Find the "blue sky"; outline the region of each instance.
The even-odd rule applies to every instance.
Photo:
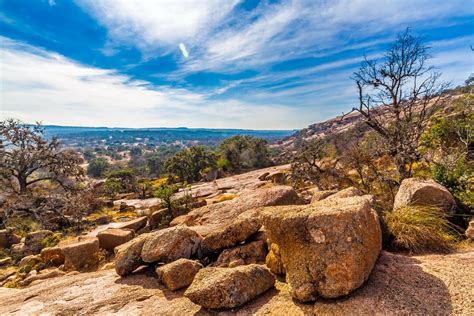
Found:
[[[398,33],[409,27],[418,35],[425,37],[432,49],[433,58],[430,62],[443,72],[443,79],[459,85],[474,71],[474,55],[469,46],[474,44],[474,0],[397,0],[325,0],[266,1],[234,0],[109,0],[0,0],[0,117],[16,117],[28,122],[41,121],[46,124],[122,127],[193,127],[279,129],[301,128],[350,110],[357,102],[356,89],[350,78],[364,56],[379,58]]]

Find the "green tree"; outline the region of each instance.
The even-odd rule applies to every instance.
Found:
[[[156,154],[152,156],[147,158],[146,161],[148,171],[149,175],[154,176],[158,176],[163,172],[164,168],[164,163],[160,157],[160,156]]]
[[[238,172],[245,170],[270,166],[272,162],[269,157],[269,152],[267,146],[267,142],[263,139],[250,136],[246,136],[236,135],[223,141],[219,147],[219,151],[222,159],[220,163],[224,170],[231,172]]]
[[[190,148],[184,149],[168,159],[165,164],[166,169],[169,173],[177,177],[181,181],[185,181],[189,183],[199,181],[202,177],[202,172],[207,169],[216,167],[216,155],[202,146],[194,146]]]
[[[120,193],[137,192],[138,188],[137,178],[133,170],[129,169],[121,169],[119,170],[111,171],[107,176],[104,186],[110,195],[114,195]]]
[[[130,155],[132,159],[136,159],[140,158],[143,152],[141,148],[136,146],[134,147],[130,150]]]
[[[105,172],[109,170],[110,166],[106,158],[97,158],[92,160],[91,160],[87,168],[87,173],[89,176],[97,178],[101,178],[105,173]]]

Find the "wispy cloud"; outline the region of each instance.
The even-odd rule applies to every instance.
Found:
[[[218,101],[209,99],[207,94],[194,93],[187,90],[167,87],[152,88],[148,82],[135,80],[111,70],[89,67],[72,62],[63,56],[27,45],[0,36],[0,64],[2,85],[0,92],[1,105],[0,114],[2,118],[13,116],[29,122],[40,120],[47,124],[64,124],[64,117],[69,125],[145,127],[150,126],[228,127],[253,128],[274,128],[274,122],[282,122],[279,128],[295,128],[301,119],[295,109],[277,104],[254,104],[231,99]]]

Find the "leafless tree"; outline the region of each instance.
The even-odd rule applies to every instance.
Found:
[[[412,173],[411,167],[413,163],[421,158],[418,148],[419,140],[425,128],[429,118],[440,102],[441,92],[447,88],[448,84],[439,82],[441,74],[433,67],[428,65],[428,61],[431,57],[429,47],[423,44],[423,40],[412,35],[409,29],[398,35],[397,39],[380,60],[369,60],[365,58],[360,68],[353,76],[359,93],[359,106],[353,109],[363,115],[367,124],[374,130],[383,137],[388,147],[389,154],[393,158],[401,180],[410,177]]]
[[[65,188],[71,188],[71,179],[80,180],[84,175],[83,170],[79,165],[82,160],[78,154],[70,150],[61,150],[59,141],[55,138],[48,141],[43,136],[44,130],[40,124],[31,126],[14,119],[8,119],[4,121],[0,121],[0,178],[7,181],[13,190],[20,194],[26,193],[28,187],[36,183],[48,180],[59,184]]]

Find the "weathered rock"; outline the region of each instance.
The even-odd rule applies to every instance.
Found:
[[[144,242],[148,238],[149,234],[142,234],[126,243],[119,246],[114,249],[115,253],[115,269],[118,275],[125,276],[131,273],[144,263],[141,258],[141,254]]]
[[[38,280],[42,280],[56,277],[61,276],[66,274],[64,273],[66,272],[55,269],[56,270],[49,271],[44,273],[32,275],[19,282],[19,285],[23,286],[27,286],[28,285],[34,281]]]
[[[166,263],[174,261],[181,258],[189,258],[194,255],[197,251],[202,239],[196,232],[184,226],[174,226],[176,227],[171,227],[151,233],[146,239],[141,252],[141,257],[144,262],[164,262]]]
[[[130,229],[136,232],[137,232],[141,229],[147,225],[148,218],[147,216],[143,216],[126,222],[117,227],[117,228],[122,229]]]
[[[104,214],[96,217],[92,220],[92,223],[96,225],[104,225],[110,223],[113,219],[112,215]]]
[[[64,254],[61,248],[62,247],[48,247],[41,250],[41,255],[40,253],[43,262],[47,264],[51,264],[55,266],[59,266],[63,264],[64,264],[65,259]]]
[[[135,210],[135,206],[131,205],[126,204],[128,203],[122,202],[121,202],[119,207],[119,211],[122,212],[133,212]]]
[[[9,228],[1,230],[0,231],[0,248],[9,248],[14,244],[16,244],[20,242],[20,237],[15,234],[14,233],[13,229]]]
[[[285,273],[285,269],[282,262],[281,257],[280,250],[278,245],[274,243],[272,243],[270,247],[269,253],[267,255],[265,261],[266,265],[270,270],[273,273],[277,275],[284,275]]]
[[[146,233],[150,233],[151,231],[151,227],[148,225],[146,225],[146,226],[137,231],[137,235],[145,234]]]
[[[401,185],[394,199],[394,210],[409,205],[427,205],[441,208],[447,212],[451,212],[456,208],[456,203],[451,193],[446,188],[432,180],[421,180],[413,178],[409,178],[402,181]]]
[[[201,269],[196,275],[190,287],[185,291],[184,295],[194,303],[209,309],[219,309],[224,308],[228,309],[237,307],[257,297],[274,286],[275,282],[275,278],[267,268],[260,265],[252,264],[230,268],[226,268],[210,267]]]
[[[148,220],[148,224],[152,230],[159,228],[166,222],[166,219],[169,215],[169,210],[165,208],[156,211],[151,214]]]
[[[334,200],[344,198],[348,198],[352,197],[363,196],[364,194],[363,192],[358,189],[354,187],[348,187],[348,188],[341,190],[332,194],[331,194],[323,199],[321,200]]]
[[[324,199],[328,197],[337,193],[339,191],[335,190],[327,190],[319,191],[313,190],[312,192],[311,203],[315,203]]]
[[[129,241],[133,239],[135,234],[132,230],[126,229],[110,228],[97,233],[97,237],[99,240],[99,244],[100,248],[105,249],[111,251],[116,247]]]
[[[474,220],[471,220],[469,223],[469,225],[465,233],[466,237],[472,240],[474,240]]]
[[[88,239],[61,247],[65,258],[64,269],[67,271],[76,270],[74,271],[91,270],[97,269],[99,262],[99,240],[96,238],[90,238]]]
[[[261,181],[265,181],[270,173],[271,172],[265,172],[261,174],[258,176],[258,179]]]
[[[230,266],[231,263],[234,262],[233,266],[236,266],[236,261],[240,265],[246,264],[259,263],[264,263],[267,253],[266,242],[258,240],[260,241],[254,241],[249,243],[224,250],[219,256],[215,264],[215,265],[220,266]]]
[[[40,252],[43,247],[42,242],[44,239],[53,235],[53,232],[48,230],[41,230],[33,232],[27,234],[24,241],[25,247],[29,250],[26,252],[29,252],[33,254],[36,254],[41,253]]]
[[[282,261],[286,271],[286,278],[291,288],[290,292],[293,297],[301,301],[313,301],[319,296],[326,298],[334,298],[346,295],[360,286],[368,277],[373,268],[381,249],[382,236],[377,213],[371,209],[370,199],[365,196],[348,198],[324,200],[311,205],[301,206],[270,208],[264,217],[264,225],[270,240],[279,246]]]
[[[206,254],[217,251],[221,249],[231,247],[235,245],[240,242],[244,241],[250,236],[255,233],[260,229],[261,225],[261,220],[258,218],[243,218],[237,220],[223,228],[211,233],[204,237],[201,243],[201,251]]]
[[[278,184],[284,184],[286,179],[286,175],[285,173],[280,171],[276,171],[269,174],[266,178],[266,180],[271,180],[273,183]]]
[[[187,286],[191,284],[196,274],[203,266],[198,262],[193,260],[187,259],[179,259],[175,261],[161,266],[156,269],[157,276],[161,283],[165,285],[169,289],[173,291],[180,289]]]
[[[21,259],[19,263],[19,267],[23,267],[27,266],[27,265],[31,267],[31,268],[42,261],[41,257],[38,255],[30,255]]]
[[[0,259],[0,267],[7,266],[5,265],[9,265],[13,262],[11,257],[7,257]]]
[[[241,214],[252,209],[265,206],[284,205],[301,204],[302,201],[293,188],[288,186],[275,186],[270,188],[258,189],[253,191],[242,193],[237,197],[231,200],[215,204],[211,204],[198,209],[193,210],[186,215],[180,216],[174,219],[170,224],[175,225],[184,224],[191,227],[204,237],[212,232],[222,228],[232,223]]]

